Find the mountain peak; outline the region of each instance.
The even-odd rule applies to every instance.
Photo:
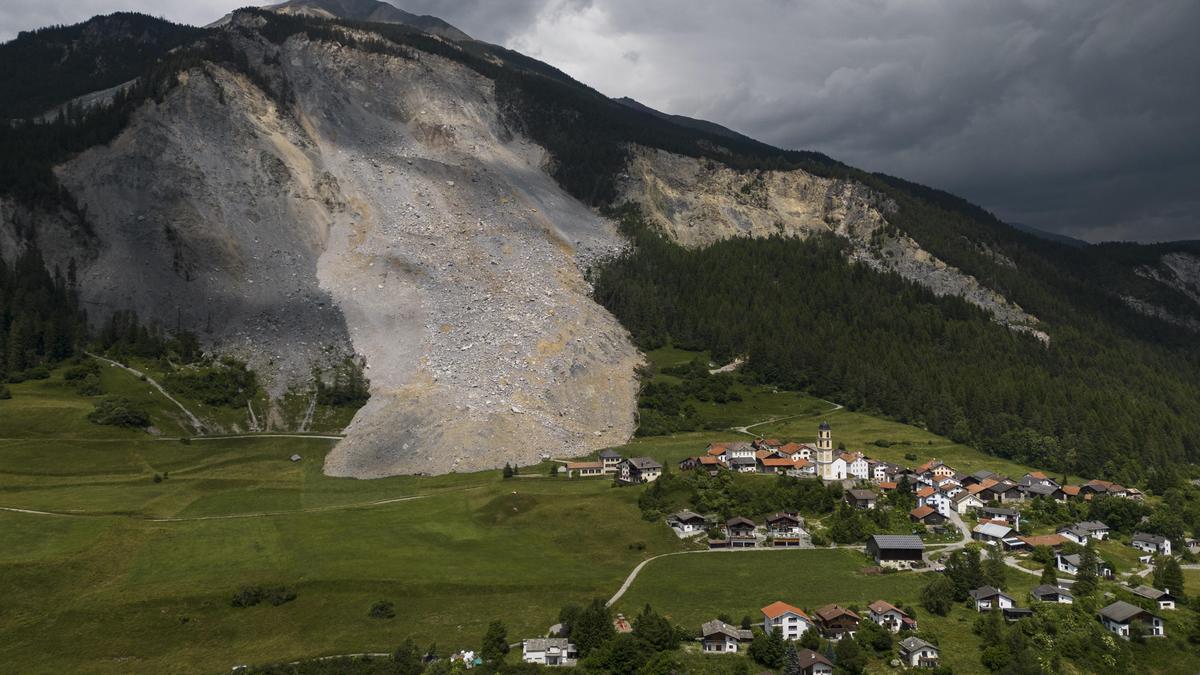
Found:
[[[295,14],[360,21],[403,24],[434,35],[454,40],[462,40],[471,39],[469,35],[441,19],[430,15],[418,15],[408,12],[389,3],[378,0],[290,0],[278,4],[267,6],[266,9],[285,14]]]

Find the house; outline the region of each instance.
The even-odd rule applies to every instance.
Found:
[[[916,637],[911,636],[899,641],[899,653],[900,659],[906,667],[921,668],[934,668],[938,666],[939,656],[939,649],[928,642]]]
[[[969,595],[973,600],[977,610],[981,612],[998,609],[1003,609],[1015,607],[1015,602],[1013,598],[1002,591],[996,588],[989,586],[985,586],[969,591]]]
[[[789,470],[787,474],[794,477],[813,476],[816,474],[816,464],[807,459],[802,458],[794,460],[794,468]]]
[[[758,468],[761,473],[774,473],[783,474],[795,468],[795,461],[789,457],[775,456],[770,456],[758,460]]]
[[[1162,618],[1142,608],[1123,601],[1117,601],[1099,610],[1099,615],[1105,628],[1124,639],[1129,639],[1131,635],[1131,629],[1135,624],[1140,625],[1146,636],[1151,637],[1158,637],[1165,636],[1164,622]]]
[[[985,470],[981,470],[960,479],[960,482],[966,487],[979,484],[986,480],[999,478],[999,476],[993,472]]]
[[[1030,594],[1034,599],[1043,602],[1066,604],[1073,604],[1073,597],[1064,588],[1048,584],[1042,584],[1031,589]]]
[[[1171,543],[1169,539],[1160,535],[1137,532],[1132,537],[1130,545],[1150,554],[1167,556],[1171,555]]]
[[[848,476],[861,480],[868,480],[870,476],[870,469],[867,458],[860,452],[855,453],[841,453],[840,458],[846,463]]]
[[[728,464],[731,470],[741,473],[755,473],[758,469],[758,464],[755,457],[752,456],[748,457],[734,457],[728,460]]]
[[[1040,497],[1056,501],[1065,501],[1067,497],[1061,488],[1055,485],[1046,485],[1038,483],[1034,484],[1019,486],[1024,498],[1029,500]]]
[[[1098,495],[1103,495],[1121,497],[1127,497],[1128,495],[1126,488],[1111,482],[1098,479],[1094,479],[1082,485],[1080,491],[1086,500]]]
[[[604,467],[602,461],[588,461],[584,462],[569,462],[566,466],[568,477],[595,477],[604,475]]]
[[[1130,591],[1135,595],[1156,602],[1159,609],[1175,609],[1177,598],[1170,593],[1169,589],[1161,590],[1145,585],[1140,585]]]
[[[726,529],[731,546],[736,547],[753,547],[755,544],[755,535],[756,525],[752,520],[742,517],[734,517],[726,522]]]
[[[1019,486],[1026,487],[1032,485],[1040,485],[1050,487],[1060,487],[1058,483],[1041,472],[1036,471],[1027,473],[1018,481]]]
[[[1011,607],[1009,608],[1004,608],[1001,610],[1004,620],[1010,622],[1014,622],[1024,618],[1032,617],[1035,611],[1031,608]]]
[[[823,655],[810,649],[799,649],[798,656],[799,672],[803,675],[832,675],[833,671],[833,664]]]
[[[747,645],[753,641],[753,636],[750,630],[738,628],[719,620],[713,620],[703,624],[701,629],[702,639],[702,650],[706,653],[735,653],[739,651],[742,645]]]
[[[1069,526],[1065,526],[1058,529],[1057,533],[1074,542],[1080,544],[1085,544],[1088,539],[1103,540],[1107,538],[1110,530],[1107,525],[1099,521],[1082,521]]]
[[[611,449],[603,449],[598,455],[599,460],[603,463],[604,473],[609,474],[617,473],[620,464],[623,458],[619,453]]]
[[[766,524],[769,534],[773,536],[798,536],[805,533],[802,527],[802,522],[800,518],[794,514],[785,512],[781,512],[770,515],[766,520]]]
[[[933,508],[944,517],[948,518],[952,508],[953,501],[951,493],[957,494],[961,489],[948,480],[942,482],[938,487],[934,488],[933,493],[920,500],[922,504]]]
[[[864,509],[874,509],[876,505],[877,496],[873,491],[864,489],[852,489],[845,491],[844,497],[847,503],[857,508]]]
[[[543,638],[527,639],[522,642],[522,660],[527,663],[549,666],[559,666],[574,665],[578,657],[576,647],[566,637],[554,637],[550,638]]]
[[[829,604],[814,611],[814,616],[822,636],[831,640],[839,640],[845,637],[853,637],[857,631],[860,618],[855,612],[836,604]]]
[[[782,637],[786,640],[798,640],[804,632],[813,626],[812,620],[800,609],[787,604],[782,601],[778,601],[761,609],[764,617],[763,626],[764,632],[769,633],[775,630],[779,630]]]
[[[1062,485],[1061,489],[1064,495],[1064,499],[1070,500],[1079,498],[1081,491],[1080,486],[1066,485]]]
[[[984,506],[981,510],[981,518],[992,520],[1002,520],[1016,530],[1020,530],[1020,512],[1014,509]]]
[[[700,457],[686,457],[678,462],[678,468],[681,472],[694,470],[701,467]]]
[[[883,461],[867,459],[869,479],[876,483],[889,482],[892,475],[894,475],[897,469],[895,466]]]
[[[953,498],[954,510],[958,512],[961,516],[975,510],[981,509],[986,505],[977,495],[971,492],[969,488],[961,492]]]
[[[705,517],[690,511],[684,510],[671,515],[668,519],[670,526],[681,536],[688,536],[702,532],[707,529],[707,523]]]
[[[726,449],[729,460],[740,459],[755,459],[756,448],[751,443],[745,442],[738,442],[727,445]]]
[[[1009,502],[1021,501],[1024,495],[1019,486],[1011,480],[1006,479],[999,481],[992,480],[978,496],[985,501]]]
[[[917,630],[917,622],[906,613],[893,605],[883,600],[878,600],[873,602],[868,606],[870,619],[877,624],[893,633],[897,633],[902,630]]]
[[[927,505],[918,507],[910,511],[910,519],[927,526],[939,525],[945,522],[945,518],[932,507]]]
[[[728,459],[728,453],[727,444],[723,443],[711,443],[706,449],[705,456],[713,457],[722,463],[727,463]]]
[[[1013,528],[995,521],[984,521],[974,527],[972,531],[972,538],[987,543],[1003,544],[1003,541],[1013,536]]]
[[[914,535],[876,535],[870,537],[866,543],[866,553],[875,558],[877,564],[886,567],[905,569],[922,562],[924,549],[924,544],[918,536]]]
[[[1056,553],[1056,565],[1058,570],[1073,575],[1077,575],[1081,564],[1081,554],[1076,554],[1064,555],[1060,553]],[[1107,578],[1112,578],[1114,574],[1113,568],[1107,563],[1101,560],[1097,560],[1097,575]]]
[[[662,474],[662,464],[650,458],[644,457],[636,457],[620,461],[618,474],[621,481],[625,483],[633,484],[651,482],[658,479]]]

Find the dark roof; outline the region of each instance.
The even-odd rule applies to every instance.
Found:
[[[661,469],[662,465],[652,458],[644,457],[635,457],[628,460],[630,464],[640,470],[649,469]]]
[[[735,627],[719,620],[714,620],[702,624],[702,636],[707,637],[719,634],[727,635],[738,640],[751,640],[753,636],[751,631]]]
[[[611,449],[604,449],[598,453],[598,456],[603,459],[604,458],[619,458],[623,457],[618,453]]]
[[[988,478],[992,478],[998,475],[994,472],[986,470],[981,470],[970,475],[977,480],[983,480]]]
[[[1174,596],[1170,594],[1169,590],[1159,590],[1146,585],[1140,585],[1132,589],[1133,594],[1152,600],[1160,600],[1160,599],[1175,600]]]
[[[770,523],[782,520],[790,520],[798,523],[799,519],[797,516],[783,512],[777,512],[766,518],[766,522]]]
[[[740,465],[756,465],[757,463],[754,457],[736,457],[729,460],[729,464]]]
[[[822,421],[819,426],[820,431],[821,430],[830,430],[831,428],[827,421]]]
[[[969,595],[976,600],[980,600],[993,597],[1000,596],[1011,598],[1011,596],[996,588],[989,586],[984,586],[979,588],[969,591]]]
[[[799,666],[802,671],[810,668],[815,664],[820,663],[832,667],[833,665],[826,657],[810,649],[805,648],[798,651],[799,660]]]
[[[864,489],[851,489],[846,492],[855,499],[858,500],[867,500],[876,499],[877,495],[873,491]]]
[[[1038,483],[1023,486],[1021,489],[1026,492],[1038,495],[1049,495],[1060,491],[1060,488],[1053,486],[1049,486]]]
[[[995,507],[988,507],[986,506],[982,508],[982,512],[989,514],[1004,515],[1013,516],[1018,514],[1017,510]]]
[[[909,637],[900,641],[899,645],[904,651],[910,653],[925,648],[929,648],[938,651],[937,647],[928,642],[916,637]]]
[[[1099,610],[1099,614],[1103,617],[1115,622],[1121,623],[1125,623],[1143,614],[1156,616],[1142,608],[1123,601],[1117,601]]]
[[[871,535],[870,540],[880,549],[924,550],[924,545],[919,536],[913,535],[877,535]]]
[[[1138,532],[1133,535],[1131,541],[1140,541],[1153,544],[1160,546],[1166,542],[1167,538],[1160,535],[1156,535],[1142,532]]]
[[[703,516],[687,510],[683,510],[672,515],[672,518],[680,522],[686,522],[696,520],[704,521],[705,520]]]
[[[1042,584],[1031,589],[1030,593],[1035,597],[1040,598],[1051,595],[1071,597],[1070,593],[1064,589],[1050,584]]]
[[[730,518],[726,524],[729,528],[738,525],[747,525],[754,528],[755,524],[754,521],[744,517],[739,517]]]

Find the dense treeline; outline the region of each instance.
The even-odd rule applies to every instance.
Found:
[[[623,220],[636,245],[632,252],[600,269],[595,276],[595,297],[618,317],[644,349],[669,344],[688,349],[710,349],[717,360],[749,354],[744,370],[765,382],[837,400],[852,408],[884,413],[1005,457],[1057,471],[1069,471],[1133,482],[1152,478],[1178,463],[1200,458],[1200,371],[1193,357],[1133,339],[1102,323],[1055,325],[1051,346],[993,323],[985,312],[955,297],[937,297],[917,284],[846,261],[839,238],[730,240],[699,250],[687,250],[646,229],[635,212],[627,211]]]
[[[48,376],[45,367],[75,354],[86,334],[86,317],[80,308],[76,291],[73,265],[65,274],[56,269],[53,274],[49,272],[37,247],[31,246],[15,258],[11,268],[4,263],[4,257],[0,255],[0,383]]]

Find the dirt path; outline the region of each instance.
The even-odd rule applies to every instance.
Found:
[[[844,406],[823,399],[819,399],[829,404],[834,407],[829,410],[816,413],[803,413],[770,419],[741,427],[732,427],[731,430],[753,436],[758,436],[748,430],[753,428],[764,425],[801,417],[813,416],[826,414],[840,410],[844,408]]]
[[[199,418],[178,400],[172,396],[154,379],[141,371],[107,358],[85,351],[87,355],[98,360],[123,369],[143,379],[150,384],[156,389],[165,397],[174,404],[186,415],[196,432],[202,434],[206,431],[206,428]]]

